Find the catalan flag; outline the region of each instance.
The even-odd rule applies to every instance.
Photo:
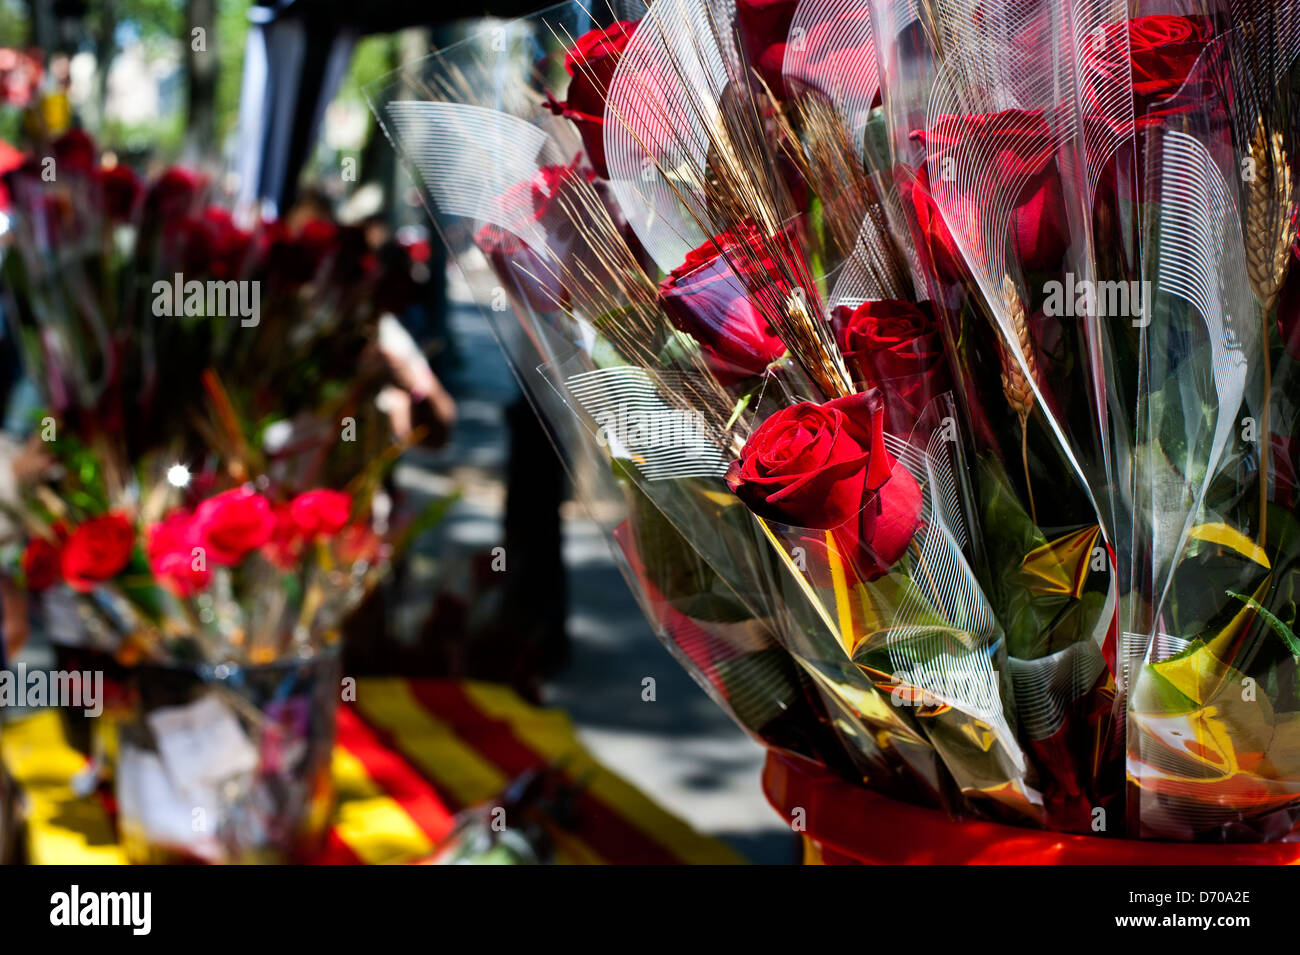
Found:
[[[320,864],[384,864],[417,862],[428,857],[449,830],[455,813],[499,795],[519,774],[542,765],[557,766],[580,790],[571,826],[556,833],[556,861],[562,864],[726,864],[744,861],[725,844],[699,833],[595,760],[582,746],[568,717],[560,711],[530,706],[505,687],[472,682],[372,678],[357,681],[356,702],[340,707],[332,768],[338,800]],[[65,743],[57,713],[46,711],[6,725],[0,733],[0,758],[26,796],[26,856],[36,864],[121,864],[126,858],[117,843],[111,800],[101,794],[82,798],[73,791],[72,777],[86,765],[84,757]]]

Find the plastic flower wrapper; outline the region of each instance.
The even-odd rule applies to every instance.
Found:
[[[1232,16],[1183,25],[1194,42],[1182,85],[1146,109],[1142,150],[1146,158],[1142,198],[1145,268],[1155,296],[1152,322],[1143,331],[1144,393],[1137,424],[1136,487],[1141,503],[1144,573],[1125,647],[1131,828],[1141,836],[1212,841],[1264,841],[1286,837],[1297,820],[1300,772],[1294,756],[1300,707],[1295,678],[1297,664],[1294,489],[1295,381],[1286,322],[1294,310],[1296,108],[1293,100],[1300,24],[1288,3],[1233,7]]]
[[[1041,819],[1042,807],[1031,767],[1015,735],[1015,707],[1002,633],[969,563],[969,519],[960,502],[966,497],[950,399],[937,400],[906,438],[885,433],[883,397],[874,389],[818,405],[798,404],[776,412],[757,428],[728,477],[730,485],[761,519],[761,532],[777,546],[785,564],[769,586],[784,595],[792,653],[816,666],[846,700],[858,702],[864,723],[881,731],[901,719],[911,728],[912,745],[897,745],[896,754],[932,785],[931,800],[948,801],[946,775],[981,813],[1025,822]],[[814,627],[800,617],[811,604],[822,626]],[[938,762],[925,770],[931,746]]]
[[[1197,68],[1215,20],[1142,12],[1099,0],[1067,8],[1048,3],[743,3],[731,7],[662,0],[639,19],[595,28],[574,5],[488,34],[402,73],[381,92],[375,112],[411,162],[457,252],[472,239],[498,275],[487,315],[571,464],[589,452],[621,483],[627,510],[605,522],[647,615],[722,706],[775,746],[768,704],[800,694],[756,692],[739,674],[793,672],[818,704],[802,727],[832,727],[853,768],[837,767],[918,802],[1073,831],[1118,833],[1105,817],[1128,795],[1132,833],[1177,838],[1280,837],[1288,821],[1294,587],[1284,574],[1295,482],[1286,396],[1294,312],[1289,124],[1280,61],[1294,46],[1283,7],[1249,23],[1255,46],[1226,44],[1218,71]],[[1256,225],[1254,251],[1238,268],[1213,184],[1170,131],[1203,143],[1222,175],[1250,158],[1263,183],[1240,198]],[[1243,314],[1245,275],[1260,304],[1270,359],[1242,378],[1189,305],[1215,319]],[[1265,452],[1228,441],[1232,415],[1262,427]],[[1253,680],[1246,710],[1223,696],[1233,679]],[[1206,98],[1206,86],[1230,90],[1218,111],[1184,109]],[[748,667],[771,648],[793,667]],[[1194,251],[1209,279],[1187,280]]]
[[[773,558],[775,541],[741,508],[723,476],[751,427],[778,405],[854,395],[852,381],[825,315],[818,289],[786,213],[791,209],[784,181],[755,143],[762,139],[758,119],[740,109],[713,117],[710,97],[742,75],[713,56],[708,31],[685,34],[657,19],[626,42],[609,85],[604,158],[618,214],[596,230],[587,219],[583,229],[613,243],[621,219],[665,275],[652,300],[643,300],[644,279],[628,280],[588,283],[592,258],[609,262],[619,256],[591,256],[568,240],[572,229],[544,229],[536,200],[519,210],[501,198],[524,195],[518,183],[537,182],[543,196],[562,196],[521,159],[515,144],[532,140],[542,167],[573,168],[561,136],[537,136],[547,123],[460,103],[381,100],[376,110],[420,171],[438,211],[519,230],[538,226],[525,274],[532,280],[552,275],[555,307],[549,315],[535,308],[539,280],[513,296],[540,356],[563,354],[556,342],[568,337],[578,364],[551,362],[556,389],[590,433],[608,435],[608,416],[623,397],[645,412],[694,414],[695,446],[670,445],[657,453],[625,439],[616,451],[641,496],[650,501],[760,622],[780,618],[774,636],[812,677],[861,772],[937,803],[951,784],[927,736],[851,658],[842,639],[805,643],[807,631],[824,631],[829,598],[772,586],[771,579],[790,572]],[[969,787],[965,767],[951,768],[970,791],[1008,793],[1021,815],[1034,815],[1021,761],[1006,752],[1012,733],[985,732],[978,757],[991,763]],[[516,180],[465,191],[448,169],[449,156],[466,156],[490,139],[497,166],[512,166]],[[442,75],[472,76],[459,49],[434,58]],[[751,194],[725,190],[725,176],[740,178],[752,169]],[[997,650],[997,637],[983,632],[971,653],[986,658]],[[586,174],[575,167],[567,188],[592,197]],[[449,84],[436,80],[398,81],[397,88],[447,89]],[[674,349],[648,345],[646,330],[673,340]],[[649,87],[672,109],[646,105],[641,95]],[[753,150],[748,167],[718,155]],[[586,200],[581,208],[598,218],[605,202]],[[463,96],[465,87],[483,88],[469,79],[451,91]],[[1001,707],[999,690],[992,685],[984,693]],[[702,127],[714,138],[690,139]],[[813,553],[811,562],[827,564],[826,555]],[[461,229],[482,238],[485,228]],[[913,482],[916,511],[922,493]],[[629,341],[630,327],[644,334]]]
[[[917,260],[908,240],[899,191],[888,161],[874,33],[868,3],[839,0],[807,0],[792,4],[738,3],[736,29],[750,60],[772,99],[782,154],[798,172],[809,209],[810,234],[821,242],[811,247],[811,254],[833,280],[832,300],[846,295],[872,300],[914,300],[920,279]]]
[[[481,55],[499,58],[485,34],[396,77],[378,93],[377,112],[391,138],[410,152],[453,251],[468,239],[482,252],[501,282],[484,303],[486,313],[527,393],[547,423],[581,496],[615,541],[619,564],[658,633],[719,704],[759,738],[817,755],[795,713],[808,707],[802,678],[766,629],[760,593],[743,591],[755,574],[736,570],[768,557],[747,535],[713,533],[720,496],[741,513],[720,479],[727,462],[717,447],[690,441],[703,422],[725,423],[765,367],[726,369],[731,356],[746,357],[732,339],[754,334],[749,315],[711,329],[694,327],[698,339],[678,329],[660,304],[660,292],[630,247],[604,185],[575,156],[581,146],[570,128],[545,108],[515,102],[517,114],[481,108],[480,100],[513,102],[517,91],[478,82]],[[552,50],[540,69],[556,62],[550,31],[577,27],[561,13],[536,35],[517,31],[508,56],[524,48],[530,61]],[[468,188],[458,169],[472,169],[479,154],[502,170],[500,178]],[[682,541],[680,528],[709,529],[711,551],[702,557]],[[467,103],[403,99],[415,88],[466,98],[471,86],[476,96]],[[691,320],[684,306],[677,321],[687,327]],[[589,416],[580,426],[569,423],[576,413]],[[723,288],[734,286],[732,277],[719,275]]]
[[[975,18],[957,4],[906,4],[872,3],[889,152],[931,306],[942,322],[970,446],[981,555],[989,573],[987,594],[1005,634],[1025,744],[1042,770],[1051,826],[1093,832],[1096,807],[1116,807],[1122,794],[1118,721],[1113,717],[1116,620],[1132,526],[1126,490],[1130,437],[1116,413],[1114,328],[1131,315],[1130,285],[1097,255],[1104,239],[1092,208],[1105,162],[1133,135],[1125,112],[1127,72],[1116,68],[1098,80],[1097,42],[1110,18],[1124,19],[1116,5],[990,4]],[[1122,302],[1096,294],[1113,279],[1123,291]],[[1089,86],[1105,95],[1089,100],[1072,92]]]

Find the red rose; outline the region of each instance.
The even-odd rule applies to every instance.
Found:
[[[264,552],[267,558],[274,566],[283,571],[291,570],[297,565],[302,553],[304,538],[301,530],[293,518],[290,504],[278,502],[272,506],[274,518],[274,524],[271,536],[264,548]]]
[[[580,133],[589,162],[600,176],[608,177],[604,154],[604,121],[607,93],[620,57],[632,37],[637,23],[629,21],[618,21],[607,28],[592,30],[579,37],[565,58],[565,68],[571,78],[566,102],[553,104],[553,109],[573,122]]]
[[[316,489],[299,494],[290,504],[290,516],[301,534],[309,538],[334,536],[348,523],[352,509],[352,497],[348,493],[326,489]]]
[[[757,72],[776,95],[783,97],[786,93],[783,72],[788,36],[798,0],[737,0],[735,16],[736,27],[749,67]]]
[[[325,264],[336,252],[340,241],[338,228],[330,222],[316,219],[305,222],[297,233],[290,233],[282,223],[276,223],[270,229],[270,244],[267,263],[267,274],[275,280],[295,285],[305,284],[316,278]]]
[[[152,571],[160,581],[182,597],[189,597],[205,588],[211,580],[211,572],[207,565],[206,554],[196,554],[194,550],[203,546],[201,532],[189,510],[180,509],[169,514],[164,520],[149,527],[146,534],[146,554]]]
[[[61,547],[45,538],[36,537],[29,541],[22,556],[22,568],[27,589],[34,592],[43,591],[59,581],[61,570]]]
[[[135,536],[131,523],[121,514],[109,514],[85,522],[74,530],[64,545],[61,556],[61,568],[64,579],[77,591],[88,592],[104,581],[111,579],[125,567],[133,549]]]
[[[142,192],[142,188],[138,175],[129,167],[121,162],[113,166],[100,171],[99,178],[104,200],[104,207],[108,216],[115,222],[127,222],[131,220],[137,203]]]
[[[87,175],[93,171],[96,165],[97,153],[93,140],[82,129],[74,128],[69,130],[53,142],[52,150],[56,163],[56,176],[66,172],[71,172]]]
[[[737,495],[758,516],[797,527],[832,531],[839,551],[853,564],[861,580],[871,580],[884,574],[903,555],[920,525],[921,492],[913,476],[890,455],[883,441],[883,402],[878,391],[838,398],[822,405],[804,402],[782,409],[767,419],[752,435],[727,474],[728,484]]]
[[[203,181],[198,174],[181,167],[169,167],[149,187],[143,200],[141,213],[142,229],[155,233],[168,223],[189,215],[198,203]]]
[[[542,167],[534,179],[514,186],[498,200],[500,208],[517,211],[521,218],[511,229],[488,224],[474,238],[501,279],[518,292],[530,306],[541,311],[553,311],[568,299],[563,281],[585,273],[571,260],[575,247],[587,249],[578,239],[572,217],[565,209],[578,205],[570,191],[580,175],[591,181],[591,173],[581,173],[576,162],[572,166],[554,165]],[[547,252],[538,252],[521,237],[539,230],[546,238]]]
[[[936,207],[928,167],[937,161],[940,169],[949,158],[955,164],[968,163],[970,154],[979,153],[984,169],[977,187],[982,191],[1009,183],[1022,183],[1012,209],[1009,232],[1010,251],[1027,271],[1056,270],[1070,245],[1062,186],[1054,156],[1056,150],[1041,112],[1012,109],[994,114],[941,118],[926,132],[912,134],[925,142],[929,157],[910,190],[920,229],[919,245],[929,250],[939,277],[949,283],[960,279],[962,272],[953,270],[962,260],[944,217]],[[977,223],[980,211],[990,200],[990,195],[963,195],[949,188],[946,218]],[[973,256],[983,258],[981,230],[969,227],[963,235]]]
[[[738,236],[724,232],[688,254],[683,264],[672,271],[659,286],[669,320],[698,343],[710,369],[725,385],[759,374],[787,351],[784,342],[774,333],[751,300],[749,289],[771,282],[776,269],[766,252],[756,229],[748,224]],[[747,252],[740,252],[741,242],[748,246]],[[789,293],[778,287],[778,292],[784,297]],[[737,267],[745,274],[737,275]]]
[[[1085,42],[1084,55],[1089,58],[1089,72],[1103,78],[1131,76],[1135,119],[1139,129],[1154,124],[1189,107],[1196,99],[1178,95],[1189,81],[1208,82],[1210,72],[1197,64],[1215,33],[1211,18],[1203,16],[1152,15],[1131,19],[1125,24],[1113,24],[1106,28],[1105,40],[1100,50],[1094,50],[1090,41]],[[1124,48],[1118,31],[1126,29],[1128,37],[1128,71],[1115,55]],[[1084,92],[1090,101],[1100,101],[1101,93],[1088,88]],[[1166,103],[1175,97],[1181,105],[1172,108]]]
[[[914,176],[905,172],[899,176],[900,196],[905,203],[911,205],[915,218],[915,245],[922,267],[945,284],[955,284],[963,282],[968,274],[963,258],[930,191],[928,168],[923,164]]]
[[[179,262],[184,272],[197,275],[206,274],[221,280],[235,279],[244,274],[253,251],[254,239],[251,233],[236,226],[229,211],[220,206],[209,206],[200,213],[168,224],[165,229],[168,259]]]
[[[202,502],[194,514],[200,540],[209,562],[224,566],[234,565],[250,552],[265,545],[270,538],[275,522],[271,506],[266,498],[250,490],[240,488],[221,493]]]
[[[798,44],[791,47],[782,37],[779,59],[774,65],[778,72],[783,71],[783,64],[788,64],[790,77],[796,81],[794,87],[785,79],[785,96],[795,94],[805,83],[829,97],[836,98],[846,92],[844,88],[851,77],[855,85],[878,75],[875,49],[870,39],[870,13],[866,3],[838,6],[835,12],[806,26],[805,31]],[[775,93],[782,88],[773,84],[760,60],[760,71]],[[882,101],[881,90],[877,88],[871,107],[879,106]],[[749,3],[737,9],[753,8],[754,4]]]
[[[952,388],[941,332],[930,302],[922,302],[919,306],[905,301],[881,300],[863,303],[855,309],[838,308],[834,317],[841,350],[862,381],[878,386],[884,394],[888,430],[894,435],[907,438],[930,402]]]
[[[365,230],[358,226],[339,227],[330,273],[330,281],[342,285],[348,285],[364,281],[372,277],[377,270],[378,261],[370,249]],[[401,309],[393,310],[400,314]]]

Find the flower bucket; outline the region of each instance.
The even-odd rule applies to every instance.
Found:
[[[305,861],[319,850],[327,830],[332,802],[330,767],[340,689],[337,647],[310,656],[256,665],[139,666],[128,673],[131,713],[119,727],[115,780],[120,838],[131,863],[284,863]]]
[[[957,821],[936,810],[907,804],[842,780],[811,760],[769,752],[763,772],[763,789],[772,807],[787,820],[803,820],[806,864],[890,865],[913,864],[1104,865],[1223,865],[1300,863],[1300,843],[1235,844],[1214,845],[1114,839],[1052,831],[1027,829],[983,821]]]

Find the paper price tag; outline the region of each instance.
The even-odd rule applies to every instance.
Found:
[[[241,774],[251,773],[258,766],[258,753],[231,709],[214,694],[209,694],[188,705],[157,710],[147,718],[155,736],[159,753],[169,775],[182,788],[203,788]]]
[[[200,858],[213,862],[220,861],[221,851],[215,833],[219,823],[218,800],[215,790],[209,786],[194,786],[189,794],[183,794],[165,770],[162,761],[154,754],[129,746],[123,746],[119,755],[118,778],[119,811],[123,826],[135,829],[137,836],[157,845],[182,848]]]

